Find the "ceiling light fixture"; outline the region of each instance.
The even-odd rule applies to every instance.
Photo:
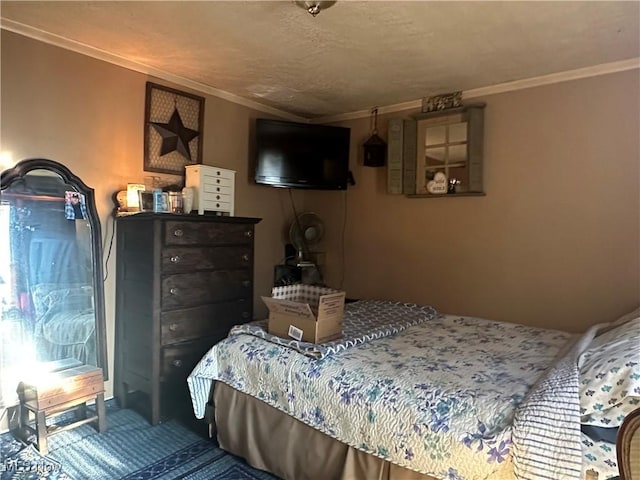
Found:
[[[315,17],[319,14],[321,10],[325,10],[330,7],[336,3],[336,1],[295,1],[295,4],[300,7],[305,9],[308,13]]]

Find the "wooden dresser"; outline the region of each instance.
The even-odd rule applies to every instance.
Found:
[[[116,324],[114,393],[123,408],[130,407],[145,415],[152,424],[171,418],[184,416],[194,418],[186,378],[208,349],[226,336],[231,326],[251,321],[253,312],[254,225],[261,219],[224,216],[189,215],[141,213],[117,218]]]

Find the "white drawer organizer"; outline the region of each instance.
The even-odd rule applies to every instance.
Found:
[[[186,172],[186,177],[185,186],[194,189],[194,196],[193,209],[198,211],[198,215],[203,215],[205,211],[210,211],[215,212],[220,215],[234,216],[234,207],[235,171],[216,167],[198,164],[185,166]]]

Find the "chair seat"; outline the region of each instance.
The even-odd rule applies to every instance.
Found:
[[[619,429],[616,444],[617,457],[620,475],[621,480],[640,480],[640,409],[637,409],[627,415]]]
[[[83,364],[71,359],[67,359],[51,363],[49,374],[41,375],[36,380],[28,380],[21,382],[18,388],[18,393],[20,400],[20,434],[25,441],[30,432],[37,435],[37,447],[41,454],[47,454],[47,437],[52,434],[67,430],[88,423],[95,423],[99,432],[103,432],[105,428],[104,385],[102,369]],[[56,416],[72,409],[76,409],[81,412],[80,419],[64,427],[55,429],[46,427],[47,418]],[[87,416],[86,402],[95,400],[95,415]],[[35,415],[35,428],[31,427],[29,412]]]

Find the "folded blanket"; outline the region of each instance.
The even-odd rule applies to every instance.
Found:
[[[597,333],[609,326],[600,324],[590,328],[585,334],[569,342],[554,363],[532,388],[516,412],[513,425],[513,459],[515,476],[519,480],[578,480],[582,478],[582,438],[580,420],[580,405],[578,371],[578,359]]]
[[[410,327],[442,316],[433,307],[399,302],[368,300],[345,304],[343,332],[343,338],[322,344],[299,341],[291,338],[283,338],[267,333],[268,320],[262,320],[232,327],[229,336],[240,334],[250,334],[264,339],[273,343],[293,349],[307,356],[319,359],[357,345],[396,334]]]

